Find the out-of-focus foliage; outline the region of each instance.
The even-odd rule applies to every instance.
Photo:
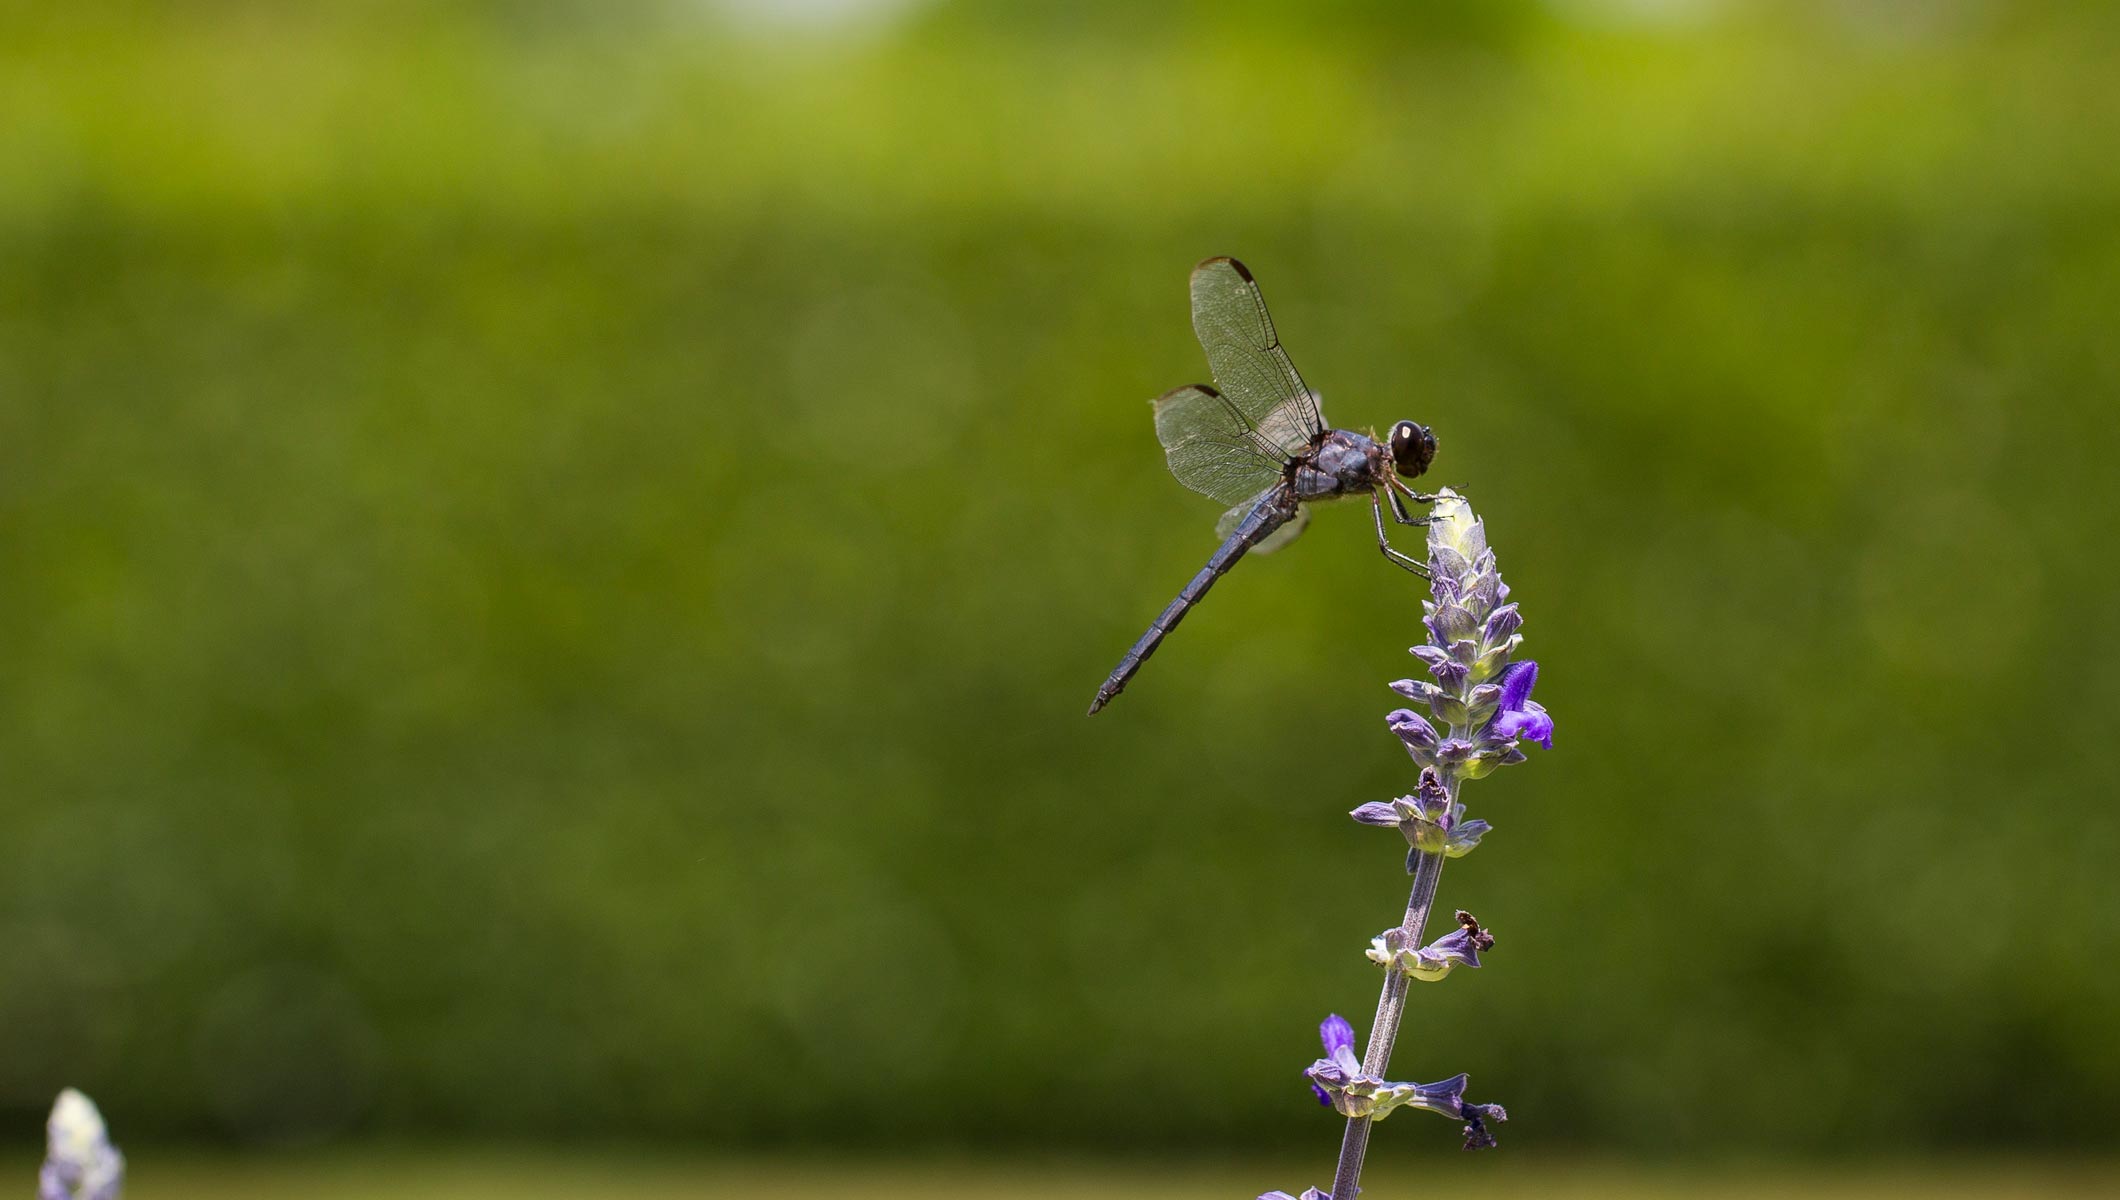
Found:
[[[1487,968],[1420,992],[1394,1070],[1417,1079],[1470,1070],[1522,1140],[1642,1149],[2103,1145],[2120,1093],[2116,763],[2115,385],[2120,383],[2120,31],[2098,6],[1573,1],[1438,9],[1076,6],[662,5],[4,6],[0,95],[0,1106],[26,1131],[62,1083],[88,1088],[132,1137],[636,1135],[703,1143],[1315,1145],[1329,1134],[1298,1074],[1327,1008],[1365,1017],[1377,980],[1360,950],[1404,899],[1396,852],[1343,813],[1413,782],[1381,718],[1418,638],[1418,591],[1375,555],[1366,511],[1327,511],[1289,552],[1241,566],[1105,716],[1081,718],[1094,684],[1208,551],[1214,511],[1165,475],[1144,400],[1205,373],[1186,321],[1185,270],[1204,254],[1243,255],[1337,423],[1431,422],[1443,446],[1433,477],[1475,499],[1524,609],[1558,748],[1467,792],[1498,829],[1442,886],[1501,935]]]

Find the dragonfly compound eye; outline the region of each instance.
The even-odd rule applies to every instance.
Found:
[[[1407,478],[1417,477],[1425,472],[1433,460],[1436,450],[1436,441],[1430,429],[1410,421],[1401,421],[1393,427],[1390,436],[1390,447],[1398,474]]]

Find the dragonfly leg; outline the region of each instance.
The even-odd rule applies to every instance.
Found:
[[[1414,517],[1407,510],[1398,489],[1387,489],[1394,520],[1399,524],[1413,526],[1425,526],[1432,523],[1435,517]],[[1431,502],[1435,497],[1423,498],[1416,492],[1412,497],[1418,501]]]
[[[1373,512],[1380,550],[1386,558],[1394,564],[1425,579],[1431,577],[1426,567],[1411,557],[1397,550],[1390,544],[1383,517],[1384,507],[1382,500],[1373,491],[1371,495]]]
[[[1395,477],[1390,482],[1395,519],[1405,524],[1420,525],[1429,523],[1433,518],[1413,519],[1405,515],[1400,500],[1401,494],[1417,503],[1432,504],[1441,499],[1441,495],[1422,493],[1403,480]]]

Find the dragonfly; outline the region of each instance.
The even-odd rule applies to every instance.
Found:
[[[1367,496],[1372,508],[1379,547],[1387,561],[1425,577],[1425,565],[1392,547],[1385,522],[1386,508],[1399,525],[1426,525],[1430,518],[1413,516],[1405,502],[1432,503],[1437,497],[1417,491],[1408,481],[1425,473],[1436,454],[1436,439],[1428,427],[1404,419],[1382,437],[1326,426],[1317,394],[1307,387],[1279,341],[1261,292],[1249,269],[1233,258],[1216,256],[1195,266],[1190,285],[1193,325],[1217,386],[1193,384],[1167,392],[1153,401],[1156,431],[1171,472],[1182,485],[1230,506],[1217,525],[1218,550],[1132,646],[1097,691],[1088,713],[1095,715],[1120,693],[1170,632],[1247,553],[1268,553],[1292,541],[1305,527],[1313,503]]]

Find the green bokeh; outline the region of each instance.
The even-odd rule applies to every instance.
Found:
[[[1110,663],[1207,554],[1215,511],[1163,472],[1144,400],[1205,373],[1186,324],[1185,269],[1207,253],[1244,256],[1337,423],[1431,422],[1443,443],[1434,476],[1474,498],[1523,608],[1558,746],[1467,791],[1498,831],[1442,885],[1502,936],[1488,968],[1418,991],[1395,1065],[1422,1080],[1468,1069],[1522,1142],[1633,1152],[2108,1146],[2120,1093],[2116,567],[2120,274],[2120,28],[2096,6],[1578,3],[1444,6],[1416,19],[1342,3],[1294,19],[1269,6],[910,7],[840,31],[686,6],[107,6],[0,14],[0,782],[0,1115],[27,1132],[63,1083],[94,1093],[123,1136],[296,1143],[356,1136],[653,1138],[706,1146],[1327,1147],[1333,1135],[1296,1077],[1328,1009],[1366,1023],[1377,980],[1358,952],[1404,900],[1397,845],[1342,815],[1413,782],[1381,719],[1418,631],[1418,589],[1375,555],[1366,511],[1327,511],[1289,552],[1242,565],[1105,716],[1080,713]],[[1452,1132],[1410,1116],[1385,1132],[1447,1148]]]

